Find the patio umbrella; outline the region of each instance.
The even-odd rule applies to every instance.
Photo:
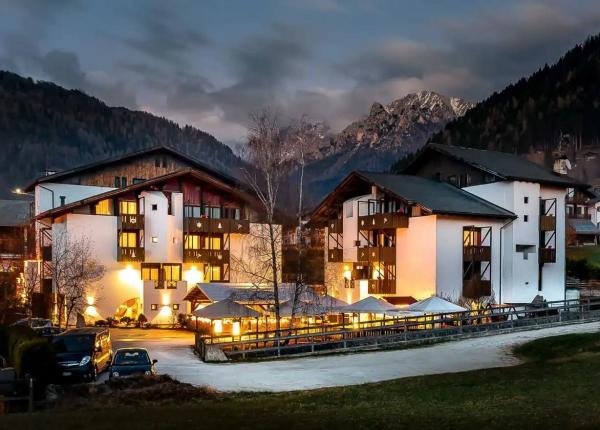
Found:
[[[394,311],[398,308],[386,301],[372,296],[366,297],[366,298],[349,305],[338,308],[338,312],[349,313],[365,313],[382,314],[390,311]]]
[[[433,296],[426,299],[417,302],[410,305],[406,310],[411,311],[417,311],[430,314],[443,313],[450,313],[463,312],[468,310],[451,302],[436,296]]]
[[[229,298],[211,304],[201,309],[197,309],[191,313],[198,318],[205,318],[211,320],[229,318],[257,318],[261,316],[260,313],[248,307],[238,303]]]

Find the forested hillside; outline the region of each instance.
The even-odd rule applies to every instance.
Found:
[[[190,126],[182,127],[171,121],[144,112],[106,106],[103,102],[76,90],[67,90],[52,83],[37,81],[8,72],[0,72],[0,149],[2,153],[0,160],[0,196],[7,196],[12,188],[23,185],[45,170],[57,170],[74,167],[80,164],[156,145],[168,145],[176,148],[225,171],[241,163],[230,148],[206,133]]]

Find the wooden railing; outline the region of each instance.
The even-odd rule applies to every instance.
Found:
[[[239,336],[206,336],[196,332],[195,349],[204,361],[208,348],[218,348],[230,359],[260,358],[327,353],[351,350],[382,348],[417,342],[441,340],[494,332],[503,332],[541,325],[600,319],[600,297],[572,300],[546,302],[539,306],[531,304],[514,304],[449,314],[434,314],[418,317],[390,318],[374,321],[309,326],[297,328],[244,333]]]
[[[333,249],[328,249],[327,253],[328,257],[328,262],[343,262],[343,249],[337,248],[331,248]]]
[[[363,216],[358,216],[358,224],[360,229],[365,230],[385,229],[400,228],[408,228],[408,216],[404,214],[394,213],[380,213],[376,214]]]
[[[396,259],[396,247],[364,247],[358,249],[358,261],[365,262],[370,261],[374,262],[378,262],[395,263]]]
[[[343,220],[341,219],[333,219],[328,221],[328,233],[331,234],[343,234]]]
[[[220,233],[249,234],[250,230],[250,224],[249,220],[240,220],[221,218],[184,218],[184,225],[187,226],[187,230],[191,233]]]
[[[219,265],[225,263],[229,263],[230,257],[230,250],[220,250],[198,249],[184,249],[184,263],[205,263],[213,265]]]
[[[491,246],[463,246],[463,256],[464,260],[469,261],[491,261]]]
[[[143,262],[145,259],[145,249],[142,247],[117,247],[117,261],[126,262]]]
[[[552,231],[556,230],[556,218],[553,216],[545,215],[541,215],[540,218],[540,231]]]
[[[144,224],[145,218],[143,214],[121,214],[119,217],[119,229],[132,230],[139,230],[144,229]]]
[[[467,280],[463,280],[463,293],[462,295],[466,298],[473,298],[486,297],[491,295],[491,280],[473,279],[469,279]]]
[[[556,261],[556,249],[550,248],[540,248],[539,251],[539,259],[541,263],[555,263]]]

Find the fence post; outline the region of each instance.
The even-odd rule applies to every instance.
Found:
[[[33,413],[34,403],[34,397],[33,382],[33,378],[29,377],[29,386],[28,405],[28,411],[30,414]]]

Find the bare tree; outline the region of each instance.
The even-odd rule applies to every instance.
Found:
[[[96,287],[96,283],[104,276],[105,268],[94,259],[92,251],[92,244],[86,236],[72,236],[63,231],[56,236],[53,245],[53,269],[52,267],[54,285],[57,298],[58,312],[58,321],[60,326],[63,319],[67,327],[74,312],[80,312],[85,308],[87,295]]]
[[[280,266],[279,249],[281,240],[279,228],[275,224],[275,217],[280,187],[287,174],[291,156],[289,147],[280,127],[277,115],[268,109],[264,109],[251,115],[251,124],[246,146],[242,150],[243,156],[252,167],[243,169],[244,177],[257,196],[264,211],[266,231],[259,235],[265,239],[270,268],[269,272],[263,274],[264,280],[273,287],[276,328],[278,334],[280,329],[280,316],[279,283],[278,275]]]
[[[28,316],[32,316],[33,306],[32,304],[33,300],[33,294],[40,291],[40,261],[26,261],[24,265],[23,280],[21,287],[20,296]]]

